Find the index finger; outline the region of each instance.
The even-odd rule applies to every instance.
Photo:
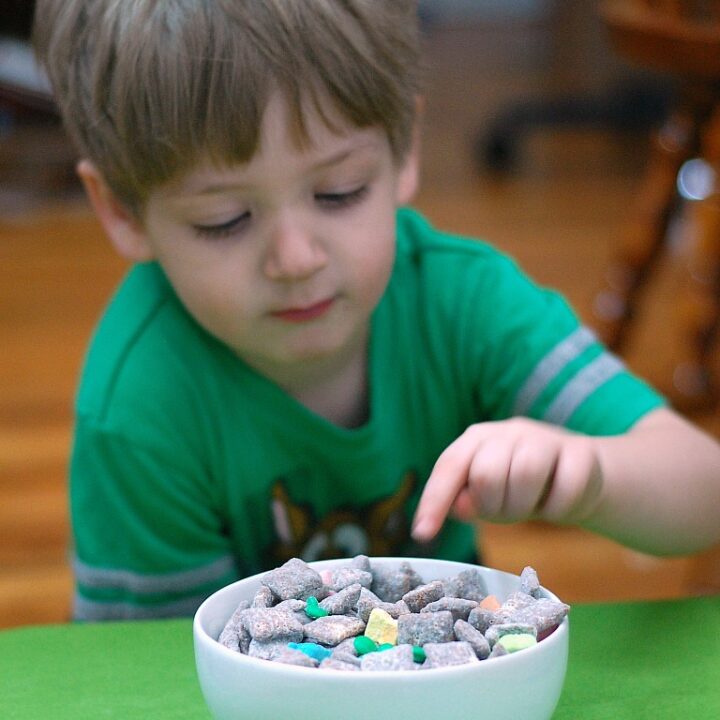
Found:
[[[421,496],[412,526],[412,537],[419,542],[426,542],[432,539],[440,529],[455,500],[463,488],[467,485],[469,472],[479,442],[478,431],[474,427],[467,430],[442,452],[435,464]]]

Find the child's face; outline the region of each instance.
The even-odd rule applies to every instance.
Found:
[[[270,104],[263,120],[260,149],[248,164],[227,169],[203,167],[153,193],[147,203],[142,232],[149,255],[158,260],[185,306],[198,322],[258,370],[279,381],[292,376],[294,366],[340,358],[354,348],[364,347],[369,317],[387,286],[395,255],[395,212],[398,205],[409,201],[418,182],[415,149],[400,168],[392,156],[387,137],[380,129],[357,129],[343,124],[343,134],[333,134],[317,116],[309,115],[307,125],[312,145],[301,152],[288,136],[285,103],[277,96]]]

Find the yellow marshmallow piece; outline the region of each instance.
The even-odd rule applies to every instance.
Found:
[[[393,645],[397,645],[398,629],[398,624],[397,620],[392,618],[386,611],[379,608],[374,608],[370,613],[364,634],[373,640],[379,645],[388,643]]]

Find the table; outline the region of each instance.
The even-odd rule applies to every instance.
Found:
[[[177,620],[43,626],[0,631],[0,717],[4,720],[94,720],[102,718],[129,720],[209,720],[195,673],[190,620]],[[570,659],[565,687],[553,720],[717,720],[720,716],[720,596],[669,601],[576,605],[571,610]]]

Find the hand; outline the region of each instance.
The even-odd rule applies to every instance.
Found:
[[[426,484],[415,515],[412,535],[417,540],[424,543],[436,535],[450,510],[461,519],[469,520],[475,517],[500,522],[512,522],[533,518],[553,521],[576,522],[586,518],[598,504],[603,484],[601,468],[593,438],[525,418],[514,418],[509,420],[472,425],[440,455]]]

